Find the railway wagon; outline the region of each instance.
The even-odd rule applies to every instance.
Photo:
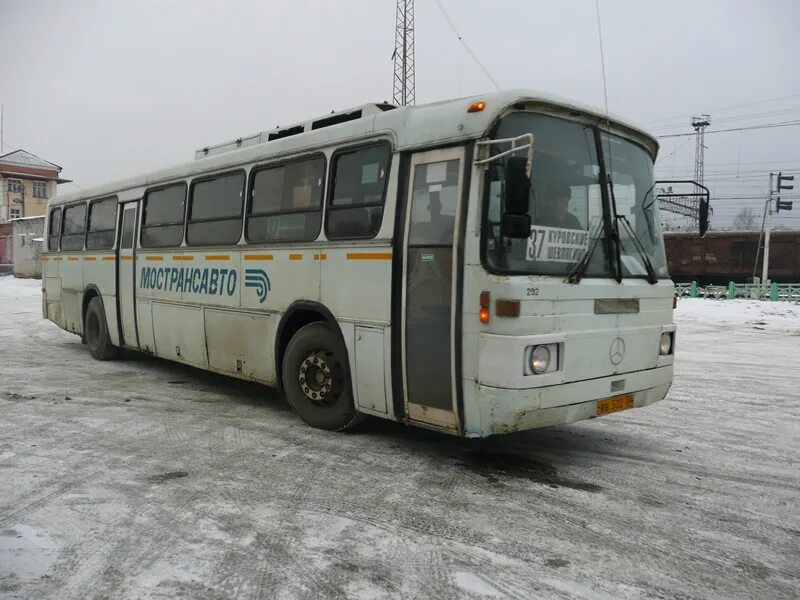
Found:
[[[755,270],[756,277],[761,275],[763,255],[763,249],[759,251],[760,231],[728,231],[724,232],[708,232],[702,239],[695,233],[665,232],[665,245],[669,272],[674,282],[685,282],[696,281],[700,284],[723,285],[729,282],[744,283],[751,281]],[[769,278],[776,282],[800,282],[800,230],[788,231],[775,231],[771,232]]]

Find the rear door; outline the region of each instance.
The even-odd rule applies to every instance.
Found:
[[[135,308],[135,252],[136,226],[138,211],[138,201],[122,204],[121,216],[119,224],[120,231],[118,237],[120,241],[117,256],[117,291],[119,323],[122,338],[121,345],[132,348],[139,349]]]
[[[462,165],[464,158],[464,147],[457,147],[413,154],[411,159],[404,245],[402,363],[407,416],[413,421],[455,430],[459,428],[457,404],[455,336],[459,326],[456,322],[457,257],[456,239],[462,194]]]

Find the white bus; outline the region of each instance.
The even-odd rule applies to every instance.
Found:
[[[663,241],[652,191],[657,141],[635,127],[590,108],[528,91],[511,91],[411,107],[372,104],[198,150],[193,162],[53,199],[48,212],[43,269],[43,314],[62,328],[82,336],[94,359],[109,359],[125,348],[282,389],[293,410],[310,426],[334,430],[347,428],[369,414],[472,438],[577,421],[662,400],[672,383],[674,346],[673,285],[668,276]]]

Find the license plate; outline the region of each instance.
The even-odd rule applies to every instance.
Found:
[[[634,393],[630,393],[604,399],[597,402],[597,415],[600,416],[623,410],[634,408]]]

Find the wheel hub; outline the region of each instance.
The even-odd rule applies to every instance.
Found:
[[[314,403],[332,403],[337,396],[335,388],[336,379],[334,375],[338,365],[335,362],[332,354],[324,352],[312,352],[302,362],[299,369],[298,378],[301,389],[306,397]]]

